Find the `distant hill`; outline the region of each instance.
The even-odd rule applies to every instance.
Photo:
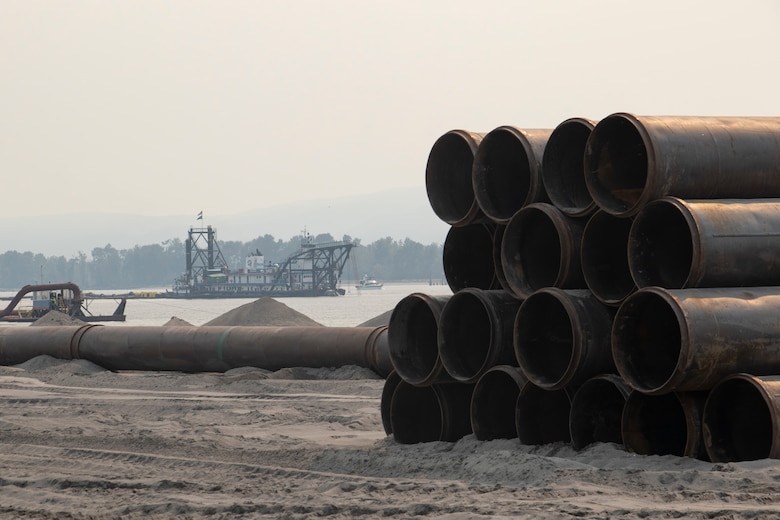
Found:
[[[174,238],[186,239],[189,227],[195,224],[211,225],[217,229],[219,240],[244,242],[268,234],[277,239],[287,240],[298,235],[305,227],[310,234],[330,233],[337,240],[346,234],[367,244],[386,237],[401,240],[408,238],[424,244],[443,243],[449,227],[432,212],[424,187],[388,190],[361,196],[348,196],[261,208],[229,215],[209,215],[207,201],[194,208],[192,214],[155,217],[126,214],[88,213],[4,219],[1,251],[15,250],[21,252],[29,251],[50,256],[74,257],[81,251],[89,255],[92,249],[110,244],[117,249],[128,249],[138,245],[148,245]],[[204,221],[196,221],[195,217],[201,209],[204,213]]]

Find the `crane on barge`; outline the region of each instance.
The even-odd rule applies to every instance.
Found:
[[[186,265],[185,272],[175,280],[172,292],[168,292],[165,296],[181,298],[245,298],[288,296],[337,296],[346,293],[339,286],[344,267],[355,244],[342,241],[319,244],[314,244],[309,234],[304,230],[299,251],[289,256],[280,263],[268,262],[259,250],[247,256],[245,268],[230,270],[220,250],[215,229],[210,225],[206,227],[190,227],[185,245]]]

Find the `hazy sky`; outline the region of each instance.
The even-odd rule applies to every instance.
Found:
[[[530,1],[248,1],[96,1],[1,0],[0,5],[0,163],[2,174],[0,217],[94,211],[160,215],[228,214],[290,202],[424,185],[425,162],[433,142],[453,127],[485,132],[506,123],[528,128],[552,128],[571,116],[599,119],[618,110],[647,115],[780,115],[780,2],[776,0]]]

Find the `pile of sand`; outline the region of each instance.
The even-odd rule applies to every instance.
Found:
[[[182,319],[175,316],[173,316],[162,326],[194,326],[194,325]]]
[[[360,324],[357,326],[364,327],[375,327],[379,326],[388,325],[393,311],[393,309],[391,309]]]
[[[55,310],[51,310],[31,324],[31,326],[80,326],[85,324],[85,322],[76,318]]]
[[[272,298],[261,298],[253,302],[243,305],[225,313],[203,324],[203,326],[324,326],[305,315]]]

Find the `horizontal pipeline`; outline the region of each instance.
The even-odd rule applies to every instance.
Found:
[[[85,359],[110,370],[135,370],[201,372],[221,372],[244,366],[249,366],[272,370],[295,366],[316,367],[330,367],[354,365],[370,368],[384,377],[392,371],[387,338],[387,327],[303,327],[229,326],[195,327],[148,326],[109,327],[91,324],[79,327],[0,327],[0,365],[12,365],[21,363],[39,355],[47,355],[61,359]]]

